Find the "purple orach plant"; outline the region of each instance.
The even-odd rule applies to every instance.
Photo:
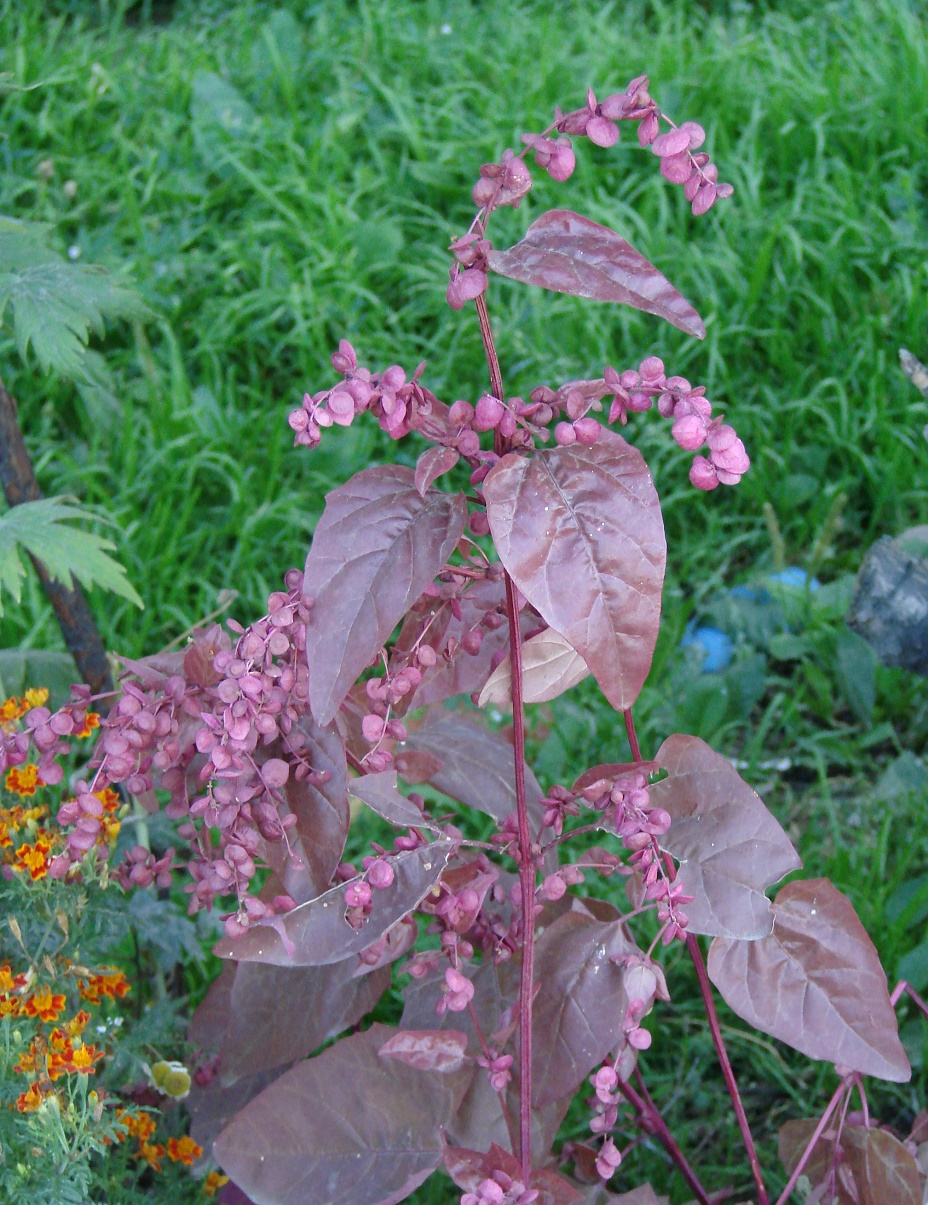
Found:
[[[699,491],[736,485],[751,465],[742,442],[704,394],[657,359],[513,396],[506,392],[486,301],[493,275],[579,296],[629,305],[703,338],[700,316],[653,265],[614,232],[566,209],[543,213],[512,248],[497,250],[488,236],[493,211],[518,204],[534,185],[526,154],[557,183],[572,175],[577,137],[608,149],[629,120],[699,216],[732,192],[703,151],[703,127],[666,119],[640,77],[600,102],[594,95],[479,171],[471,227],[453,242],[447,302],[456,311],[474,304],[489,375],[464,399],[441,401],[424,383],[425,365],[369,370],[344,339],[330,361],[338,379],[289,414],[296,445],[311,449],[368,411],[389,436],[426,441],[415,467],[372,465],[329,493],[302,572],[292,569],[258,621],[201,631],[185,651],[127,663],[120,697],[101,726],[93,780],[59,816],[73,831],[54,873],[76,879],[100,845],[92,792],[115,783],[155,808],[161,791],[186,843],[190,912],[223,906],[226,935],[215,951],[228,961],[190,1027],[203,1066],[190,1097],[195,1132],[246,1198],[267,1205],[399,1202],[442,1165],[470,1205],[562,1205],[603,1199],[601,1185],[620,1175],[630,1127],[657,1138],[701,1204],[713,1201],[648,1093],[641,1059],[660,1030],[645,1021],[670,994],[657,950],[678,941],[688,949],[744,1145],[758,1205],[770,1200],[719,1022],[711,984],[746,1023],[842,1070],[842,1083],[821,1120],[782,1139],[790,1181],[777,1203],[784,1205],[800,1173],[825,1186],[837,1169],[863,1201],[882,1177],[923,1191],[912,1150],[869,1118],[861,1076],[909,1079],[893,1008],[906,984],[890,999],[878,957],[850,904],[827,880],[793,881],[771,901],[766,890],[801,864],[784,830],[726,759],[695,737],[674,733],[649,757],[641,753],[631,710],[647,679],[658,633],[666,554],[661,506],[643,455],[615,429],[654,407],[692,460],[688,476]],[[544,793],[526,762],[525,706],[551,700],[590,674],[624,721],[632,762],[607,761]],[[80,689],[66,709],[26,716],[46,777],[90,701]],[[397,830],[391,849],[375,844],[358,867],[343,860],[352,806],[368,808]],[[118,874],[124,885],[167,884],[180,862],[135,848]],[[359,1027],[398,972],[410,975],[399,1025]],[[557,1131],[575,1095],[591,1086],[589,1141],[556,1148]],[[513,709],[509,734],[444,705],[458,696]],[[0,728],[1,764],[22,763],[30,740]],[[494,821],[489,841],[474,836],[473,810]],[[616,875],[625,888],[598,899],[595,882]],[[861,1094],[863,1123],[846,1120],[850,1091]],[[712,938],[706,963],[698,937]]]

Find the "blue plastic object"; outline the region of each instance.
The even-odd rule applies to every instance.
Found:
[[[777,573],[770,575],[768,580],[778,582],[796,588],[804,588],[808,586],[809,590],[814,591],[820,588],[821,583],[814,577],[809,579],[807,572],[800,567],[790,566]]]
[[[732,639],[724,632],[717,628],[706,626],[697,627],[691,620],[681,640],[681,647],[697,647],[702,650],[703,658],[701,667],[703,672],[716,673],[726,669],[731,663],[734,647]]]

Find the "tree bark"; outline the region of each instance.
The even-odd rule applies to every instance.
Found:
[[[53,608],[67,647],[74,659],[82,679],[96,695],[113,690],[113,681],[104,646],[85,597],[79,585],[67,590],[60,582],[53,580],[39,561],[31,557],[43,589]],[[16,402],[0,381],[0,481],[10,507],[41,499],[43,495],[35,475],[31,460],[19,427]]]

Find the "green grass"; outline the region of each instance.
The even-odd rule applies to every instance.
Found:
[[[741,4],[421,3],[222,3],[212,0],[155,6],[159,24],[113,3],[0,1],[0,213],[51,223],[56,243],[133,280],[155,316],[144,325],[116,327],[98,347],[112,372],[111,390],[83,394],[19,362],[12,341],[0,331],[0,375],[15,394],[44,490],[73,494],[120,524],[119,554],[147,606],[142,613],[108,595],[91,598],[107,644],[130,655],[154,651],[215,607],[220,590],[238,590],[237,616],[255,616],[287,567],[301,564],[326,491],[371,459],[415,453],[386,443],[370,422],[329,434],[318,452],[293,451],[285,418],[300,396],[333,380],[327,356],[344,335],[373,368],[428,359],[427,380],[443,398],[476,397],[487,383],[474,316],[444,306],[448,240],[470,222],[469,190],[477,168],[561,106],[581,104],[588,82],[603,94],[647,71],[658,103],[677,119],[699,119],[734,199],[697,222],[629,130],[611,153],[581,144],[575,178],[564,187],[542,180],[520,209],[493,220],[501,246],[548,206],[568,206],[618,229],[698,306],[709,332],[702,345],[648,317],[494,281],[491,298],[506,383],[512,393],[661,354],[670,369],[702,383],[745,440],[754,465],[740,488],[697,497],[686,482],[687,461],[656,416],[633,417],[630,429],[649,459],[665,506],[670,558],[664,627],[651,686],[640,703],[642,735],[652,750],[674,725],[698,732],[749,763],[745,774],[795,829],[810,875],[829,874],[853,897],[891,970],[922,939],[918,926],[886,907],[893,892],[928,866],[923,793],[875,801],[870,785],[903,750],[924,751],[928,714],[922,681],[874,667],[845,640],[840,607],[793,600],[763,633],[740,629],[737,664],[720,679],[702,675],[676,648],[688,618],[719,606],[724,588],[780,568],[762,508],[772,506],[790,564],[805,565],[818,538],[815,572],[826,583],[856,570],[869,543],[926,519],[926,404],[897,370],[900,345],[928,360],[928,42],[921,5],[898,0]],[[719,1108],[706,1045],[683,971],[663,1048],[648,1056],[684,1147],[699,1151],[718,1184],[738,1180],[737,1140]],[[546,777],[567,776],[585,755],[598,761],[625,738],[585,688],[550,709],[564,735],[535,743]],[[733,1043],[758,1116],[774,1092],[774,1122],[789,1108],[804,1113],[823,1075],[774,1048]],[[57,645],[56,627],[34,584],[22,610],[0,619],[0,647]],[[915,1094],[892,1091],[884,1115],[915,1111]],[[782,657],[776,634],[808,639],[802,657]],[[765,1128],[767,1166],[775,1167],[773,1128]],[[224,111],[239,119],[231,134],[216,127]],[[773,757],[792,760],[786,773],[762,768]]]

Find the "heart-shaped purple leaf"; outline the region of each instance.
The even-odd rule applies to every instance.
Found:
[[[313,716],[321,726],[331,722],[350,688],[405,614],[442,568],[464,530],[467,506],[463,496],[429,490],[421,496],[412,469],[396,465],[365,469],[326,496],[326,506],[317,526],[305,565],[304,591],[314,602],[306,638],[306,653],[310,671],[309,697]]]
[[[531,457],[509,454],[496,464],[484,482],[488,518],[499,557],[521,591],[546,622],[564,637],[588,665],[610,703],[617,709],[631,708],[647,676],[658,632],[666,547],[659,500],[642,454],[618,435],[606,430],[592,448],[576,444],[541,452]]]
[[[489,250],[488,261],[491,269],[501,276],[554,291],[594,300],[622,303],[665,319],[686,333],[701,339],[705,337],[705,327],[696,311],[657,269],[614,231],[571,211],[553,209],[532,223],[521,242],[505,250]]]

